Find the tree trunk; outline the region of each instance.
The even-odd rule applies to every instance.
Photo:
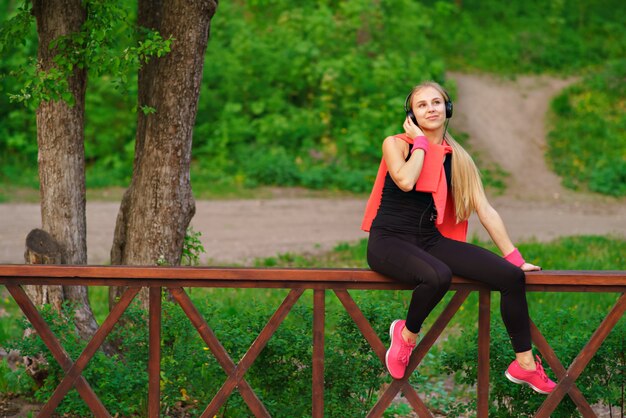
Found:
[[[145,115],[139,111],[132,183],[124,195],[118,214],[111,256],[111,264],[138,265],[155,265],[159,259],[169,265],[179,265],[186,230],[195,212],[195,205],[190,184],[190,171],[192,132],[195,121],[206,47],[211,19],[217,7],[217,0],[196,1],[176,0],[163,2],[159,0],[139,0],[138,25],[159,31],[163,38],[173,37],[171,52],[161,58],[154,58],[139,71],[138,106],[149,106],[156,109],[156,113]],[[122,289],[111,289],[110,304],[120,295]],[[143,294],[144,306],[147,299]]]
[[[67,264],[87,264],[86,235],[84,152],[84,110],[87,70],[76,67],[68,80],[69,92],[73,95],[75,106],[70,106],[64,101],[56,100],[42,101],[36,112],[41,205],[42,226],[61,246],[66,257],[63,262]],[[62,36],[80,31],[87,16],[80,0],[33,0],[33,13],[36,19],[39,39],[38,48],[38,61],[40,70],[47,71],[54,67],[53,59],[58,51],[49,48],[50,42]],[[98,327],[89,304],[86,286],[63,286],[65,298],[77,304],[75,321],[79,334],[84,338],[93,334]]]

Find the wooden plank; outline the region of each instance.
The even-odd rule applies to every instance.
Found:
[[[332,290],[337,289],[360,290],[411,290],[411,286],[397,282],[377,282],[373,281],[361,282],[356,281],[346,282],[337,282],[324,280],[319,278],[314,281],[277,281],[238,280],[234,281],[223,279],[145,279],[71,278],[56,278],[34,277],[12,278],[0,277],[0,284],[11,285],[32,285],[70,285],[103,286],[159,287],[186,287],[209,288],[252,288],[265,289],[269,288],[282,289],[321,289]],[[535,285],[531,284],[526,287],[527,291],[558,292],[586,292],[619,293],[626,292],[626,286],[602,284],[596,285],[564,285],[560,284],[550,285]],[[450,289],[451,291],[470,290],[476,291],[491,290],[486,286],[477,282],[473,283],[460,278],[454,277]]]
[[[74,265],[6,265],[0,265],[0,276],[5,280],[14,280],[18,278],[33,277],[88,279],[106,278],[111,279],[119,278],[126,279],[196,280],[260,281],[267,282],[279,281],[298,282],[318,282],[322,276],[324,281],[344,283],[392,283],[391,279],[367,269],[335,269],[253,268],[154,266],[96,266]],[[526,285],[626,286],[626,271],[540,271],[526,273]],[[473,282],[460,278],[455,278],[454,282],[460,284]]]
[[[162,290],[160,287],[152,287],[149,291],[149,353],[148,374],[149,378],[148,391],[148,417],[160,417],[160,386],[161,336],[161,318],[162,306],[161,308]]]
[[[6,285],[7,288],[22,311],[33,326],[42,340],[48,348],[55,359],[65,372],[69,371],[73,365],[72,361],[48,326],[21,287],[14,285]],[[76,388],[81,397],[89,407],[94,416],[99,417],[110,418],[111,416],[106,409],[98,397],[97,397],[84,377],[80,376],[76,382]]]
[[[402,385],[402,389],[401,389],[410,405],[411,405],[420,418],[432,418],[433,416],[427,406],[407,381]],[[368,414],[368,417],[372,416]],[[409,388],[412,390],[407,390]]]
[[[369,281],[361,283],[357,281],[351,282],[336,282],[319,279],[312,281],[294,281],[284,280],[266,281],[251,279],[241,279],[237,280],[221,279],[132,279],[110,278],[50,278],[42,277],[4,278],[0,277],[0,284],[8,285],[13,284],[60,285],[109,286],[156,287],[184,287],[215,288],[255,288],[264,289],[268,288],[285,289],[324,289],[329,290],[336,289],[383,290],[411,290],[409,286],[396,282],[381,282]],[[478,289],[480,285],[471,285],[466,285]]]
[[[490,372],[489,368],[490,360],[490,297],[491,295],[489,291],[480,291],[479,295],[478,340],[478,369],[477,392],[477,418],[488,418],[489,410],[489,376]]]
[[[312,370],[312,418],[324,418],[324,343],[325,321],[325,290],[314,290],[314,308],[313,331],[313,347]]]

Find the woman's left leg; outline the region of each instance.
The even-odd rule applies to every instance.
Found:
[[[502,317],[516,354],[531,350],[530,326],[526,293],[524,272],[501,257],[481,247],[471,244],[442,237],[435,245],[426,251],[432,255],[444,262],[451,270],[456,275],[487,284],[501,292],[501,301],[500,308]]]
[[[470,279],[485,283],[501,292],[501,315],[516,354],[516,359],[510,364],[505,373],[506,377],[514,383],[527,384],[535,391],[544,394],[548,394],[554,390],[556,384],[546,376],[540,361],[535,364],[531,349],[530,324],[526,294],[524,272],[501,257],[483,248],[467,243],[443,238],[427,251],[446,264],[454,274]]]

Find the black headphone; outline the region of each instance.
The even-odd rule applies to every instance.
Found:
[[[419,125],[411,107],[410,101],[412,97],[413,90],[406,98],[404,107],[406,114],[413,122],[416,126],[420,126]],[[447,91],[443,90],[444,95],[444,99],[446,119],[451,119],[453,112],[453,105],[449,95]]]

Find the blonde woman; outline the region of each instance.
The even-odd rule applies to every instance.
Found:
[[[438,83],[426,82],[414,87],[406,100],[405,109],[407,115],[404,125],[405,134],[387,137],[382,144],[383,157],[375,184],[367,206],[362,228],[369,232],[367,259],[371,269],[398,281],[408,283],[414,287],[406,319],[393,321],[390,328],[391,343],[386,355],[386,365],[393,378],[402,379],[423,322],[447,291],[453,274],[485,283],[501,292],[501,314],[513,346],[515,358],[505,372],[506,377],[513,382],[527,384],[538,393],[549,394],[556,384],[546,376],[539,359],[533,359],[525,285],[525,271],[540,270],[538,266],[526,262],[511,241],[500,216],[489,203],[485,195],[479,173],[470,156],[446,131],[447,123],[452,114],[452,103],[446,91]],[[481,222],[504,257],[466,242],[467,220],[472,212],[476,212]]]

